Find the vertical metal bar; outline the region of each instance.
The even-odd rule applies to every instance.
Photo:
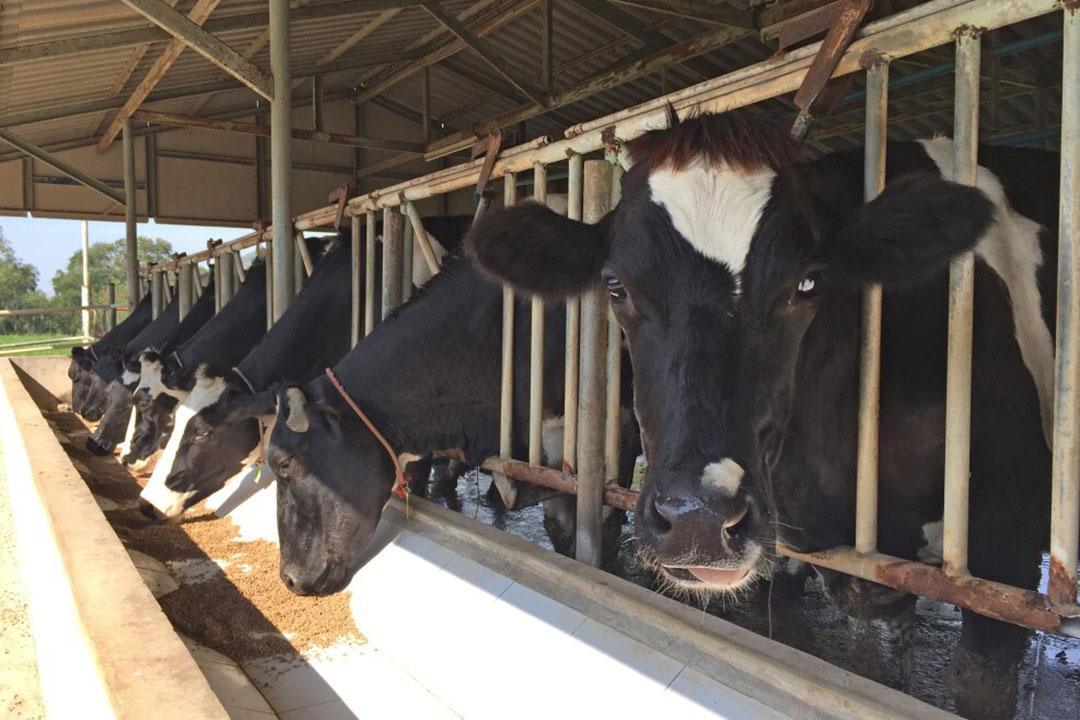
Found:
[[[218,277],[221,287],[220,293],[221,307],[224,307],[232,298],[234,293],[233,284],[233,279],[234,271],[232,267],[232,262],[233,258],[231,252],[223,252],[217,259],[216,263],[219,268]]]
[[[864,289],[862,296],[862,318],[860,352],[860,397],[858,431],[856,528],[855,548],[859,552],[873,552],[877,547],[880,384],[881,325],[882,315],[882,289],[879,283]],[[864,160],[864,198],[868,203],[880,194],[885,182],[888,91],[888,64],[879,62],[868,67],[866,77],[866,114]]]
[[[303,231],[296,232],[296,241],[298,250],[300,255],[305,276],[310,277],[313,271],[313,261]]]
[[[366,214],[366,229],[365,240],[366,260],[364,289],[365,293],[364,308],[364,336],[368,335],[373,330],[376,320],[375,316],[376,274],[376,217],[375,212],[369,210]]]
[[[404,229],[403,216],[392,208],[385,208],[383,216],[383,273],[382,296],[382,320],[401,304],[402,292],[401,284],[402,272],[402,249]]]
[[[193,294],[194,290],[192,280],[193,265],[190,263],[183,263],[178,266],[177,273],[178,311],[178,318],[182,320],[190,311],[193,303]]]
[[[541,465],[543,449],[543,398],[544,388],[543,375],[544,353],[544,302],[542,298],[534,296],[531,301],[530,336],[530,378],[528,446],[529,464],[536,466]],[[537,163],[533,168],[534,174],[533,199],[544,205],[547,199],[547,168]]]
[[[943,571],[952,576],[967,575],[968,541],[968,508],[970,461],[970,425],[973,311],[974,301],[974,254],[969,252],[953,261],[950,269],[947,367],[943,563]],[[954,181],[974,186],[976,180],[981,42],[978,32],[972,29],[964,29],[957,34],[956,51],[954,128]]]
[[[272,225],[275,238],[272,248],[274,258],[273,311],[275,320],[283,314],[294,296],[294,256],[295,246],[292,241],[293,229],[291,210],[291,106],[289,0],[269,0],[269,17],[271,69],[274,80],[274,100],[271,104],[271,163]]]
[[[110,308],[107,312],[107,319],[108,329],[110,330],[116,327],[117,323],[117,312],[115,307],[110,307],[116,304],[116,288],[115,283],[110,282],[108,285],[107,297]]]
[[[192,263],[192,280],[193,298],[196,299],[201,298],[203,290],[203,284],[200,269],[198,264]]]
[[[1077,260],[1080,255],[1080,9],[1064,9],[1060,191],[1054,431],[1052,477],[1051,528],[1051,552],[1048,594],[1053,601],[1060,603],[1076,603],[1078,551],[1080,527],[1080,415],[1078,411],[1080,380],[1080,270]]]
[[[500,457],[510,458],[512,454],[513,398],[513,380],[515,317],[515,294],[509,285],[503,285],[502,361],[501,372],[500,417]],[[504,207],[510,207],[516,204],[517,198],[516,175],[511,173],[504,176]]]
[[[35,189],[34,188],[34,159],[28,156],[23,158],[22,164],[23,172],[23,209],[31,212],[35,209],[34,202]]]
[[[85,307],[90,304],[91,295],[89,261],[89,236],[88,221],[84,220],[82,224],[82,282],[80,296],[81,300],[81,304]],[[90,335],[90,311],[85,309],[81,311],[82,329],[82,335],[84,339],[89,339]]]
[[[402,303],[407,302],[411,298],[413,289],[412,276],[412,271],[414,251],[414,240],[415,234],[411,223],[403,223],[402,266]]]
[[[163,271],[163,310],[166,305],[172,302],[173,295],[172,292],[172,288],[168,271]]]
[[[294,256],[293,275],[293,288],[294,292],[293,297],[300,293],[304,286],[305,274],[305,264],[301,261],[296,261]],[[294,235],[293,245],[298,249],[305,246],[302,232],[296,232]]]
[[[321,133],[324,129],[324,102],[323,79],[319,73],[312,76],[312,122],[313,130]]]
[[[127,292],[129,311],[133,310],[141,297],[139,282],[136,216],[135,164],[134,133],[132,120],[128,118],[124,121],[122,138],[125,205],[126,272]]]
[[[234,294],[246,280],[246,272],[243,266],[243,259],[240,250],[236,250],[232,252],[233,261],[232,263],[234,271],[234,283],[233,281]]]
[[[152,320],[156,320],[160,316],[163,306],[163,292],[162,288],[163,278],[163,272],[152,264],[151,269],[151,306]]]
[[[361,336],[361,293],[364,286],[364,278],[362,266],[362,238],[361,217],[353,214],[350,219],[351,241],[351,310],[350,333],[350,347],[355,347]]]
[[[147,202],[146,214],[148,218],[156,217],[159,211],[159,202],[157,165],[156,134],[148,134],[144,136],[145,158],[145,187]]]
[[[220,262],[215,258],[210,265],[210,269],[214,283],[214,296],[215,314],[219,312],[224,304],[224,300],[222,294],[223,288],[221,278],[221,269]]]
[[[275,300],[276,275],[274,267],[274,255],[272,246],[269,242],[266,249],[265,258],[266,287],[267,297],[266,307],[267,311],[267,331],[272,327],[276,317],[274,304]]]
[[[621,423],[621,392],[622,328],[616,319],[610,302],[605,302],[607,317],[606,381],[605,436],[605,481],[614,482],[618,479],[620,471]],[[623,170],[616,153],[610,153],[606,159],[612,167],[610,207],[615,207],[621,198],[621,181]]]
[[[578,376],[580,352],[580,297],[567,298],[566,307],[566,330],[564,392],[564,471],[576,471],[578,426]],[[574,220],[581,221],[583,213],[583,156],[574,155],[569,158],[568,169],[568,218]]]
[[[256,214],[257,218],[265,220],[270,214],[266,172],[267,160],[267,138],[263,136],[255,136],[255,176]],[[255,115],[255,124],[260,125],[265,125],[265,113],[258,111]]]
[[[576,559],[597,567],[601,560],[602,517],[605,480],[604,444],[606,372],[605,361],[606,343],[607,299],[602,289],[598,288],[586,292],[581,299],[580,400],[578,416],[577,528]],[[604,160],[589,160],[584,168],[583,220],[587,223],[597,223],[609,210],[611,198],[611,164]]]

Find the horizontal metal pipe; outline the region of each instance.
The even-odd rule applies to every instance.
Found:
[[[490,458],[482,463],[481,467],[492,472],[499,472],[516,480],[538,485],[576,496],[578,487],[577,477],[550,468],[538,467],[519,461],[501,458]],[[635,510],[638,492],[615,486],[606,486],[604,490],[604,503],[609,506],[631,512]]]

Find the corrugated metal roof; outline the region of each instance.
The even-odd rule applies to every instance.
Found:
[[[166,46],[160,41],[144,46],[126,46],[0,67],[0,115],[127,98]],[[527,121],[528,135],[559,134],[566,124],[597,117],[766,58],[774,51],[753,36]],[[0,11],[0,50],[102,33],[151,27],[119,0],[5,0]],[[431,114],[444,122],[447,131],[466,128],[523,104],[526,99],[474,52],[466,50],[431,68]],[[644,45],[572,0],[556,0],[554,7],[555,89],[573,86],[619,63]],[[454,38],[419,6],[400,8],[378,29],[336,59],[368,66],[326,73],[323,86],[328,93],[340,92],[385,76],[398,68],[377,65],[390,54],[448,43]],[[1051,43],[1002,58],[1001,98],[996,114],[984,105],[984,131],[999,134],[1056,125],[1057,92],[1045,94],[1046,119],[1035,118],[1041,68],[1058,61],[1061,47]],[[892,92],[891,110],[898,118],[889,129],[898,138],[951,129],[951,86],[947,76]],[[383,7],[369,12],[297,22],[292,27],[291,49],[293,68],[312,67],[355,33],[387,12]],[[538,77],[540,16],[533,0],[531,9],[486,35],[488,42],[520,76]],[[93,143],[114,111],[97,111],[15,127],[19,133],[38,145]],[[613,3],[662,47],[686,40],[715,27],[710,23]],[[149,108],[185,113],[214,114],[254,105],[254,93],[239,87],[212,95],[146,103]],[[186,49],[154,90],[180,92],[195,85],[227,80],[229,76],[197,54]],[[861,101],[842,106],[818,127],[820,149],[847,147],[860,142]],[[263,26],[217,32],[219,38],[267,70],[269,51]],[[524,0],[445,0],[441,6],[460,19],[484,18],[503,13]],[[382,94],[387,100],[417,111],[420,105],[420,78],[418,74],[399,81]],[[992,33],[990,43],[1003,43],[1035,37],[1056,27],[1051,17]],[[210,18],[215,20],[266,11],[265,0],[222,0]],[[894,79],[949,60],[947,48],[893,66]],[[335,4],[320,0],[294,0],[293,7]],[[175,7],[186,14],[196,0],[178,0]],[[790,112],[788,100],[777,100],[768,106]],[[917,4],[917,0],[895,0],[893,10]],[[295,96],[310,92],[300,79]],[[1042,83],[1053,86],[1053,77],[1042,77]],[[991,95],[989,74],[984,99]]]

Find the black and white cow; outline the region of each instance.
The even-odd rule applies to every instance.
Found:
[[[467,260],[451,259],[439,275],[332,368],[350,396],[386,438],[398,458],[413,458],[441,450],[460,449],[467,464],[475,466],[499,451],[502,288],[479,275]],[[282,580],[297,594],[324,595],[340,591],[349,581],[352,563],[368,543],[391,492],[396,474],[389,454],[323,375],[302,387],[284,386],[276,395],[276,420],[266,453],[267,465],[277,476],[278,516]],[[519,299],[516,306],[513,453],[518,458],[527,453],[530,312],[527,300]],[[562,352],[546,352],[543,365],[545,425],[549,431],[560,425],[563,406],[564,361]],[[547,348],[562,348],[565,337],[565,306],[554,302],[545,306],[544,342]],[[572,551],[572,504],[559,497],[564,516],[549,519],[560,524],[551,539],[563,553]],[[562,452],[561,432],[545,432],[544,463],[561,468]],[[618,515],[611,515],[609,526],[617,530]],[[274,412],[273,400],[260,410]],[[624,446],[630,458],[634,448]]]
[[[351,311],[351,240],[343,231],[316,266],[308,284],[258,344],[232,369],[222,366],[204,368],[204,375],[221,378],[220,396],[193,414],[184,428],[170,468],[155,473],[144,492],[144,499],[153,498],[157,513],[171,519],[221,487],[240,471],[260,443],[259,425],[248,409],[261,403],[251,395],[267,391],[280,381],[307,382],[338,361],[349,350]],[[435,242],[432,247],[439,259],[459,247],[472,216],[424,217],[424,227]],[[422,285],[430,278],[430,271],[417,252],[412,270],[413,284]],[[381,274],[381,254],[376,254],[376,277]],[[361,237],[361,260],[366,256],[366,244]],[[381,313],[377,294],[375,314]],[[164,489],[153,484],[158,481],[164,482]],[[162,468],[167,457],[157,464]]]
[[[108,383],[105,390],[105,403],[101,421],[95,430],[87,437],[86,446],[88,451],[101,456],[110,455],[128,427],[131,414],[131,398],[138,381],[138,373],[132,371],[131,362],[142,349],[162,345],[175,333],[179,323],[179,296],[175,294],[171,300],[157,317],[127,343],[123,351],[124,367],[122,374]]]
[[[1032,150],[982,147],[977,189],[952,184],[953,151],[950,139],[888,144],[887,188],[876,200],[864,204],[862,151],[832,153],[812,162],[796,162],[799,149],[784,133],[738,114],[699,117],[631,143],[632,168],[624,175],[622,202],[599,226],[578,224],[536,208],[508,209],[478,222],[466,243],[485,268],[526,291],[565,295],[604,283],[629,342],[648,469],[635,517],[641,556],[672,583],[694,591],[730,593],[766,571],[774,537],[804,553],[853,544],[861,290],[873,281],[884,284],[881,417],[879,549],[899,557],[940,564],[943,497],[947,265],[958,254],[974,248],[976,262],[972,402],[970,570],[976,576],[1034,589],[1047,518],[1056,262],[1057,155]],[[965,611],[961,645],[953,659],[953,685],[962,714],[1006,715],[1012,711],[1017,683],[1009,671],[1025,631]],[[828,592],[854,614],[886,613],[908,597],[871,583],[826,572]]]
[[[90,421],[100,420],[104,407],[106,385],[123,372],[123,352],[128,342],[150,323],[152,317],[151,298],[148,293],[123,321],[87,348],[77,347],[72,348],[68,374],[72,382],[72,409]]]

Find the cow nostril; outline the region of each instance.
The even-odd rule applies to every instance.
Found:
[[[723,526],[723,531],[725,535],[732,536],[738,536],[747,532],[750,528],[752,522],[749,502],[742,507],[741,511],[736,512],[731,518],[724,521]]]
[[[653,512],[649,513],[653,532],[659,535],[667,534],[672,528],[676,513],[670,503],[670,498],[664,498],[659,496],[650,504]]]

